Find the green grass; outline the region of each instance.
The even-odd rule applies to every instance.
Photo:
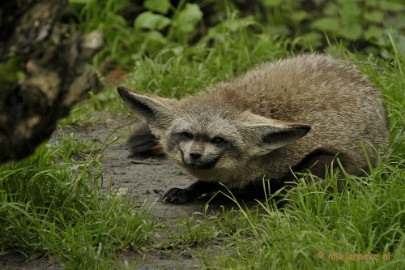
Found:
[[[65,265],[66,269],[111,269],[114,262],[114,252],[129,247],[135,250],[151,240],[151,233],[155,225],[149,217],[148,209],[142,206],[137,212],[133,210],[140,207],[139,203],[133,202],[126,198],[119,198],[111,192],[101,193],[100,189],[103,179],[100,161],[100,146],[82,142],[72,135],[62,139],[58,144],[45,144],[39,147],[33,156],[21,162],[2,165],[0,171],[0,254],[6,254],[10,252],[17,252],[22,253],[28,258],[39,256],[49,253],[54,255]]]
[[[394,166],[383,164],[374,170],[370,179],[357,179],[353,177],[348,177],[349,188],[342,193],[336,193],[332,195],[326,191],[326,187],[321,187],[314,185],[308,185],[302,180],[298,188],[288,193],[289,204],[282,209],[278,209],[271,202],[260,207],[260,214],[252,213],[241,208],[240,212],[250,225],[246,227],[240,227],[239,231],[231,232],[229,245],[237,251],[235,256],[223,256],[209,262],[208,265],[215,265],[219,269],[401,269],[405,264],[405,234],[403,227],[405,220],[405,200],[403,196],[405,185],[403,181],[405,173]],[[378,260],[370,259],[368,255],[378,256]],[[242,233],[248,236],[239,237]],[[237,233],[237,237],[232,236]]]
[[[289,204],[280,210],[271,199],[257,208],[247,209],[243,206],[212,211],[210,206],[200,215],[180,218],[174,226],[161,221],[158,225],[150,216],[149,209],[127,198],[118,197],[111,191],[102,193],[100,189],[103,179],[100,157],[105,149],[104,145],[82,141],[72,134],[52,143],[41,145],[33,156],[23,161],[0,165],[0,255],[10,252],[19,252],[31,257],[53,254],[68,269],[110,269],[117,266],[117,252],[126,249],[147,251],[152,249],[164,250],[169,253],[197,252],[202,268],[221,269],[399,269],[405,267],[405,151],[404,147],[405,105],[405,59],[393,45],[394,58],[388,60],[350,53],[337,45],[330,52],[348,58],[362,60],[362,69],[384,93],[391,131],[390,146],[386,155],[365,179],[347,176],[349,188],[342,193],[328,194],[324,186],[308,185],[302,180],[297,188],[287,193]],[[141,91],[154,92],[166,97],[181,97],[225,79],[229,79],[258,63],[300,53],[289,39],[273,38],[262,32],[262,26],[250,19],[240,19],[236,12],[229,12],[227,19],[211,29],[196,44],[184,47],[169,46],[153,56],[144,56],[133,61],[133,68],[125,85]],[[73,109],[69,117],[61,121],[60,126],[86,125],[103,120],[103,113],[129,114],[112,87],[98,94],[91,93],[91,98]],[[167,240],[156,244],[153,233],[162,230],[168,235]],[[363,254],[379,255],[379,261],[355,258]],[[107,38],[114,43],[111,32]],[[328,181],[334,185],[332,176]]]

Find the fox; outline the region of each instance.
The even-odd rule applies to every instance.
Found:
[[[182,204],[192,202],[202,195],[215,191],[221,186],[236,190],[248,189],[263,184],[263,178],[270,182],[270,186],[282,187],[292,179],[295,173],[309,172],[318,179],[324,179],[328,168],[343,168],[349,175],[364,176],[368,171],[370,165],[375,166],[380,152],[387,144],[388,137],[387,114],[383,103],[382,92],[366,76],[362,74],[354,63],[324,54],[313,53],[301,55],[259,64],[236,78],[221,82],[178,100],[173,98],[164,98],[150,93],[139,93],[120,85],[117,90],[123,100],[145,125],[131,137],[133,154],[152,153],[162,153],[177,164],[186,172],[198,180],[186,188],[171,188],[162,197],[165,203]]]

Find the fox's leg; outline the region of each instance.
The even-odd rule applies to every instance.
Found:
[[[205,182],[199,180],[188,187],[183,189],[179,188],[172,188],[166,192],[162,198],[163,201],[167,203],[179,204],[183,204],[194,201],[199,197],[204,194],[213,192],[221,189],[221,184],[214,182]]]
[[[337,186],[339,191],[343,190],[345,184],[345,180],[344,176],[341,171],[338,160],[339,160],[345,170],[350,174],[357,175],[361,176],[364,172],[360,169],[353,166],[352,163],[353,163],[349,158],[344,155],[340,154],[329,153],[325,151],[319,150],[321,151],[316,151],[307,156],[300,164],[293,168],[293,171],[297,172],[304,171],[310,171],[314,175],[320,180],[325,179],[327,173],[325,168],[333,169],[333,171],[338,173],[337,179],[338,178]]]
[[[157,139],[152,133],[148,125],[144,124],[138,128],[130,137],[127,142],[127,146],[131,153],[131,156],[135,157],[139,156],[142,157],[151,157],[162,156],[164,155],[163,148]]]

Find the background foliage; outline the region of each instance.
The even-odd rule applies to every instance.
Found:
[[[164,50],[175,54],[180,53],[192,44],[209,42],[222,27],[232,31],[248,23],[250,32],[293,39],[292,49],[307,50],[322,50],[334,45],[342,45],[353,51],[372,53],[386,57],[393,57],[387,49],[391,44],[389,34],[394,39],[400,51],[405,54],[405,15],[405,4],[403,0],[282,0],[245,1],[237,0],[220,1],[208,0],[193,1],[147,0],[143,1],[113,0],[100,1],[88,0],[71,0],[70,5],[65,17],[68,21],[74,19],[81,31],[88,32],[96,28],[101,28],[107,36],[107,46],[103,53],[99,55],[98,62],[108,58],[124,68],[128,68],[134,61],[146,55],[153,56]],[[224,24],[233,12],[235,20]]]

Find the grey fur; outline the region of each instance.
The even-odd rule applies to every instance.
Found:
[[[301,166],[309,156],[319,153],[334,157],[338,155],[347,172],[360,176],[367,167],[365,155],[360,145],[364,145],[372,165],[376,162],[378,150],[386,145],[388,136],[386,117],[380,91],[350,63],[329,56],[317,54],[310,54],[297,57],[261,64],[234,80],[220,83],[210,88],[177,101],[160,98],[153,95],[138,94],[121,87],[119,91],[124,100],[150,127],[153,133],[158,139],[168,157],[172,159],[188,172],[204,182],[220,182],[231,188],[241,188],[253,182],[260,181],[264,178],[282,181],[292,168]],[[226,143],[221,145],[213,142],[214,137],[224,138]],[[207,169],[202,165],[213,164],[215,166]],[[191,160],[197,156],[198,161]]]

